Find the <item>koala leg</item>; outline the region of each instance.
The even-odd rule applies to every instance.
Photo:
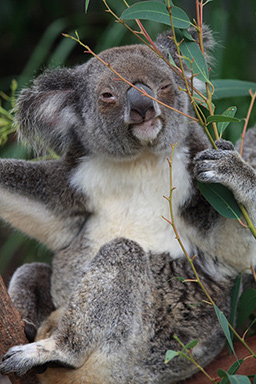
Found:
[[[150,310],[151,294],[149,284],[151,277],[149,277],[147,255],[135,242],[123,239],[116,239],[102,247],[89,266],[85,267],[85,275],[70,299],[61,316],[55,331],[47,338],[28,345],[11,348],[4,357],[1,367],[1,372],[5,374],[12,372],[22,375],[32,368],[47,363],[56,363],[73,368],[84,367],[84,377],[93,377],[90,382],[85,379],[84,383],[127,383],[127,374],[133,370],[128,368],[134,366],[134,361],[138,362],[145,353],[143,347],[151,331],[150,319],[145,320],[145,316],[149,317]],[[126,373],[121,372],[124,366]],[[98,378],[102,376],[102,381]]]
[[[25,323],[25,332],[30,342],[34,340],[37,330],[41,324],[50,314],[55,308],[52,301],[50,286],[51,286],[51,267],[44,263],[32,263],[30,264],[25,264],[16,270],[10,282],[8,292],[15,306],[19,311]]]

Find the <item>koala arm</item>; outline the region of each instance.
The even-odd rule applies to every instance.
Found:
[[[246,209],[255,226],[256,220],[256,174],[254,169],[242,159],[231,143],[223,140],[216,142],[217,146],[217,150],[206,150],[198,154],[195,158],[195,175],[198,180],[208,183],[221,183],[230,189],[233,193],[238,203],[241,203]],[[256,263],[255,257],[256,253],[256,241],[248,228],[242,226],[237,220],[220,217],[217,224],[212,229],[211,237],[216,239],[212,254],[222,254],[221,258],[230,265],[241,270],[248,267],[252,264]],[[227,243],[230,250],[228,255],[225,251]],[[212,248],[209,241],[208,246],[208,250]],[[245,223],[245,218],[241,220]]]
[[[2,159],[0,162],[0,214],[1,218],[23,232],[45,244],[52,250],[57,250],[66,247],[80,230],[87,217],[85,206],[85,199],[69,186],[69,181],[70,165],[63,160],[33,162],[35,161],[10,160]]]

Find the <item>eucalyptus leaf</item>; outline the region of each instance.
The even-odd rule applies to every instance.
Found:
[[[166,7],[163,3],[159,3],[154,1],[142,1],[144,2],[139,2],[132,5],[123,12],[120,18],[126,20],[133,19],[149,20],[157,22],[171,26],[170,15]],[[185,12],[180,8],[174,6],[171,8],[173,23],[174,27],[182,29],[188,28],[191,24],[189,19]]]
[[[229,122],[227,123],[234,122],[240,122],[240,119],[234,117],[222,115],[212,115],[207,117],[207,122]]]
[[[223,134],[226,129],[230,123],[231,122],[221,122],[217,124],[218,131],[220,135],[221,138]],[[236,115],[237,108],[234,106],[232,106],[227,109],[226,109],[222,115],[225,116],[234,117],[235,113]]]
[[[250,288],[249,288],[245,290],[244,291],[241,296],[239,301],[237,315],[237,323],[239,326],[243,324],[248,318],[255,309],[256,307],[256,289]]]
[[[173,359],[175,357],[179,355],[179,353],[175,351],[171,350],[168,350],[166,353],[165,359],[165,363],[167,363]]]
[[[215,183],[203,183],[198,181],[198,188],[205,198],[213,207],[219,214],[227,218],[234,218],[239,219],[242,214],[240,209],[236,201],[232,192],[226,187],[221,184]]]
[[[193,74],[196,75],[197,79],[198,79],[204,82],[208,82],[209,80],[208,68],[204,57],[198,45],[195,41],[191,41],[185,38],[184,40],[184,35],[178,30],[176,30],[176,36],[178,41],[181,42],[180,47],[181,52],[184,57],[188,61],[187,65],[190,70],[192,64],[193,70]]]
[[[195,347],[198,343],[198,339],[195,339],[193,340],[187,344],[184,348],[184,350],[191,349]]]
[[[244,360],[245,359],[239,359],[241,360],[236,360],[231,366],[228,370],[227,373],[229,375],[234,375],[240,367]],[[221,373],[225,376],[224,377],[220,383],[221,384],[229,384],[229,380],[228,378],[225,371],[224,370],[225,374]],[[223,370],[219,370],[221,371]],[[222,375],[221,377],[223,377]]]
[[[233,384],[249,384],[251,383],[248,377],[243,375],[231,375],[223,370],[221,369],[220,368],[217,372],[220,377],[226,378],[228,379],[228,383]]]
[[[235,322],[237,307],[240,293],[241,283],[241,273],[239,273],[236,279],[233,287],[231,293],[231,309],[230,314],[229,321],[232,326],[235,326]],[[231,333],[231,337],[233,337],[232,331]]]
[[[87,13],[90,0],[85,0],[85,13]]]
[[[215,89],[213,96],[214,99],[228,98],[233,97],[245,96],[249,96],[249,91],[251,88],[254,93],[256,90],[256,83],[238,80],[228,79],[217,79],[212,81],[212,83]]]
[[[236,358],[237,359],[233,345],[233,344],[230,333],[228,322],[223,312],[215,305],[214,304],[214,308],[218,319],[224,333],[230,347],[232,351]]]

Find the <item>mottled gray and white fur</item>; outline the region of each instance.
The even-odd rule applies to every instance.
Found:
[[[242,159],[230,143],[220,140],[217,151],[211,148],[201,128],[194,122],[144,96],[126,83],[118,80],[114,73],[94,57],[85,64],[73,68],[48,71],[36,79],[31,87],[22,91],[18,100],[16,120],[19,125],[20,135],[28,141],[48,145],[61,155],[60,160],[38,161],[0,160],[0,210],[2,219],[48,246],[54,253],[52,268],[40,263],[22,266],[13,276],[9,289],[12,299],[26,321],[39,329],[35,341],[27,345],[13,347],[4,357],[0,371],[5,374],[12,372],[22,375],[34,367],[50,365],[39,377],[41,383],[112,384],[170,384],[190,376],[197,370],[188,360],[175,358],[168,364],[164,363],[166,350],[181,348],[175,339],[174,334],[185,344],[194,339],[200,340],[192,354],[203,367],[217,355],[225,343],[225,339],[212,307],[202,302],[205,297],[198,284],[192,282],[182,283],[178,277],[193,279],[194,275],[175,237],[172,227],[162,217],[170,218],[169,205],[163,195],[169,196],[170,187],[168,158],[171,153],[170,143],[176,144],[173,162],[173,208],[176,228],[190,257],[196,255],[194,263],[202,281],[220,309],[228,316],[230,307],[230,291],[237,273],[255,263],[256,243],[249,230],[240,225],[238,221],[221,217],[203,198],[197,188],[197,180],[221,183],[232,190],[237,200],[245,206],[254,223],[256,219],[256,178],[254,169]],[[184,87],[182,80],[169,68],[167,64],[146,46],[134,45],[110,49],[100,54],[101,59],[108,63],[126,79],[162,102],[186,113],[192,113],[187,94],[178,87]],[[155,42],[166,57],[169,51],[176,59],[172,40],[164,33]],[[213,45],[209,33],[205,30],[205,47]]]

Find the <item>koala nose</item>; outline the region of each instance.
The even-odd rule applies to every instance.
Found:
[[[130,109],[130,117],[131,121],[135,123],[139,123],[145,120],[150,120],[156,116],[156,111],[154,101],[150,98],[144,95],[133,87],[131,87],[127,93],[127,97]],[[141,83],[135,83],[134,85],[138,88],[142,88],[145,92],[151,96],[153,96],[153,93],[151,89],[145,85]]]

